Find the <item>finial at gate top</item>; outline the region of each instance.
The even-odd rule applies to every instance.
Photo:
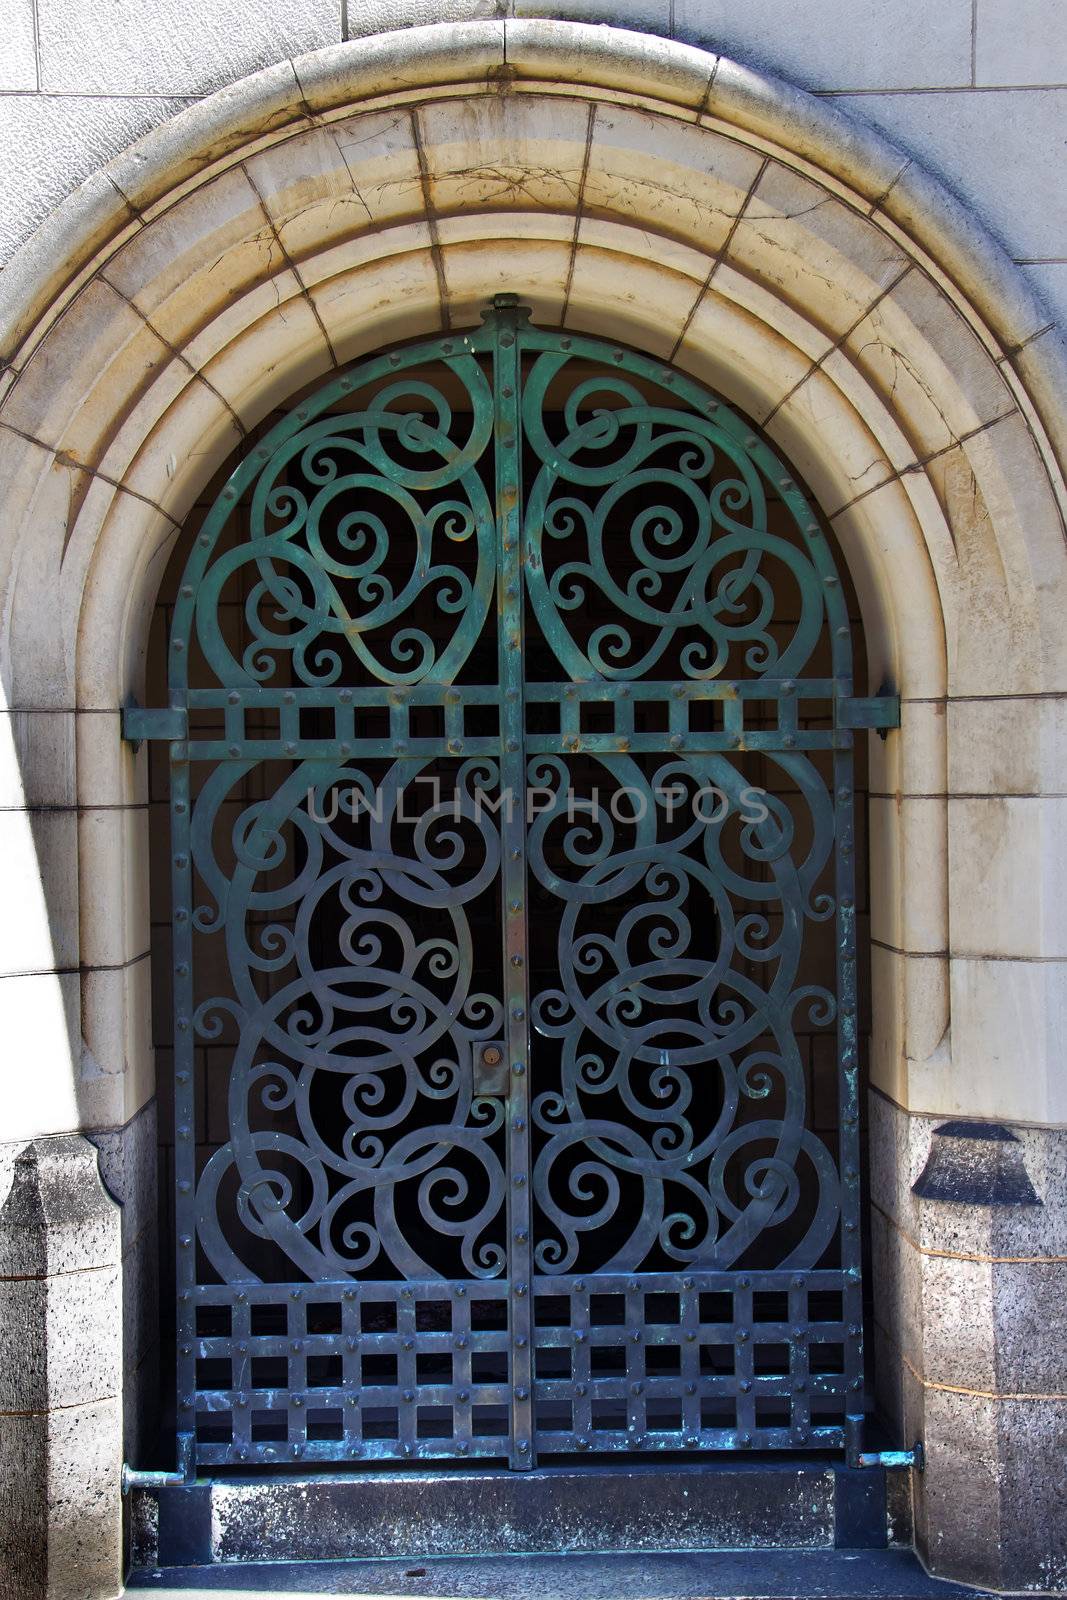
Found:
[[[501,313],[510,313],[509,321],[519,324],[527,323],[532,313],[532,307],[521,303],[518,294],[511,292],[499,292],[493,296],[487,308],[482,313],[483,321],[490,322]]]

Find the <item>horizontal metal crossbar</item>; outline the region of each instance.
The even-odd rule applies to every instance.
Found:
[[[619,346],[528,326],[525,311],[506,298],[480,328],[386,352],[331,380],[250,447],[197,529],[173,605],[166,709],[126,715],[127,737],[169,740],[172,849],[178,1420],[183,1466],[473,1457],[521,1467],[574,1454],[859,1446],[863,1394],[858,1152],[859,1042],[853,752],[859,730],[897,724],[895,698],[854,696],[849,602],[825,528],[768,442],[691,378]]]

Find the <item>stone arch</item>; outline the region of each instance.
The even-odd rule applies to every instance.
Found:
[[[1041,795],[1054,758],[1046,698],[1067,687],[1062,401],[1067,389],[1058,341],[1015,270],[969,216],[901,154],[805,94],[697,49],[606,27],[502,20],[412,29],[330,49],[269,69],[190,109],[120,156],[61,206],[5,273],[0,304],[0,467],[9,486],[0,553],[5,625],[0,667],[10,707],[35,713],[32,728],[75,754],[77,834],[54,850],[46,826],[33,824],[45,893],[21,967],[55,976],[21,999],[47,1040],[41,1073],[15,1090],[11,1136],[123,1125],[151,1095],[143,760],[119,742],[119,707],[139,689],[152,596],[185,513],[217,466],[274,403],[354,356],[399,338],[471,322],[494,291],[518,288],[540,317],[673,359],[754,417],[806,477],[839,537],[863,606],[871,678],[902,693],[903,735],[873,749],[876,1033],[872,1073],[887,1102],[923,1113],[1046,1123],[1065,1119],[1067,1088],[1053,1048],[1063,980],[1066,949],[1055,903],[1032,908],[1033,887],[1057,837],[1050,812],[1003,802],[992,834],[974,795]],[[47,806],[52,769],[30,740],[21,766],[26,807]]]

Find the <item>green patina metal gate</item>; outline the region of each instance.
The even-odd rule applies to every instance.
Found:
[[[893,703],[853,699],[849,619],[829,546],[800,488],[740,417],[679,371],[597,340],[533,328],[512,297],[500,296],[481,327],[366,360],[300,405],[235,470],[196,537],[172,616],[169,710],[128,713],[127,735],[171,740],[178,1296],[178,1425],[184,1465],[462,1456],[506,1458],[517,1468],[558,1453],[857,1445],[862,1390],[852,730],[890,722]],[[834,1137],[813,1129],[811,1072],[797,1041],[801,1015],[829,1038]],[[801,964],[820,924],[832,934],[836,989],[807,982]],[[226,1137],[197,1156],[197,1094],[225,1098]],[[225,1050],[226,1081],[204,1083],[198,1053],[206,1040]]]

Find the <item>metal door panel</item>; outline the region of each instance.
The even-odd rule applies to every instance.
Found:
[[[129,731],[170,741],[175,1035],[179,1432],[185,1465],[481,1456],[523,1467],[558,1453],[858,1445],[862,1390],[852,730],[886,722],[885,709],[852,696],[849,618],[828,543],[800,488],[745,422],[683,374],[618,346],[530,327],[524,311],[504,295],[479,328],[386,353],[331,381],[247,453],[197,534],[173,612],[167,710],[130,716]],[[838,1111],[835,1139],[813,1126],[813,1073],[798,1041],[802,1013],[832,1038]],[[835,984],[811,984],[804,972],[814,939],[833,939]],[[204,1104],[225,1127],[204,1136]]]

